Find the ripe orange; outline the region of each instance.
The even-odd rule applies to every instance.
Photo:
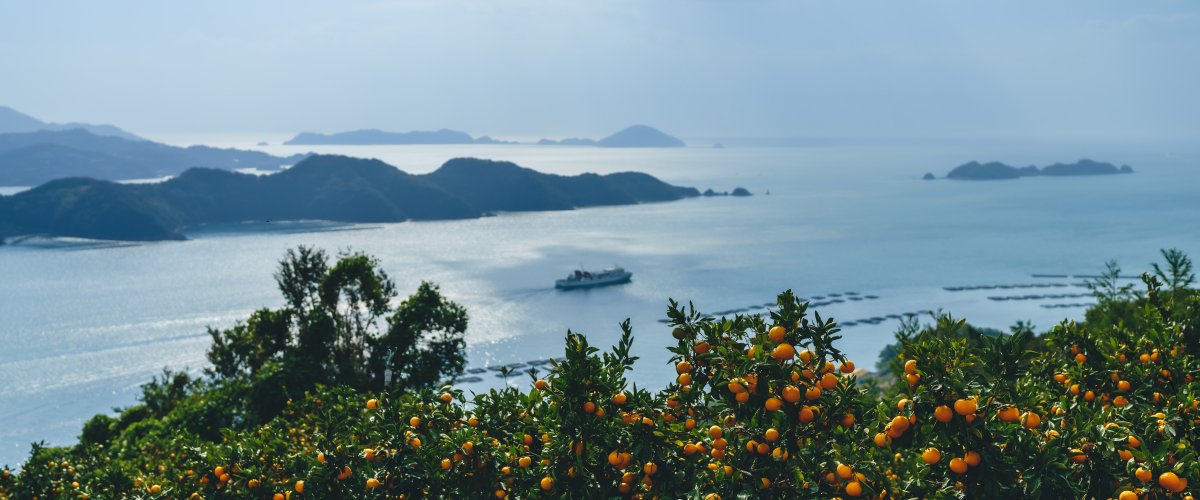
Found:
[[[964,474],[967,472],[968,466],[963,459],[956,457],[951,459],[949,463],[949,467],[951,471],[957,474]]]
[[[410,426],[415,427],[419,427],[421,422],[421,418],[415,416],[410,418],[409,422]]]
[[[442,469],[445,470],[449,470],[452,466],[452,461],[449,459],[442,459],[440,464]]]
[[[974,414],[977,409],[977,405],[975,401],[971,399],[959,399],[954,402],[954,409],[957,414],[964,416]]]
[[[1127,441],[1129,445],[1130,446],[1134,448],[1139,448],[1141,444],[1141,441],[1137,438],[1136,437],[1132,435],[1128,437]]]
[[[847,374],[853,373],[855,370],[855,366],[853,362],[847,359],[840,367],[840,372]]]
[[[905,417],[899,415],[894,417],[890,423],[891,427],[896,430],[900,435],[907,431],[910,425],[909,420]]]
[[[1075,355],[1075,360],[1077,364],[1082,364],[1086,362],[1087,358],[1084,354],[1080,353]]]
[[[874,442],[877,447],[885,447],[890,445],[891,441],[890,437],[883,433],[877,433],[874,437]]]
[[[836,468],[837,475],[842,479],[848,479],[852,477],[853,473],[852,468],[844,464],[838,464]]]
[[[916,374],[917,370],[917,360],[911,359],[905,362],[904,366],[904,370],[906,374]]]
[[[1117,500],[1136,500],[1139,498],[1137,493],[1129,490],[1125,490],[1120,493]]]
[[[698,343],[694,347],[694,351],[698,354],[702,355],[708,353],[711,347],[709,343],[703,341]]]
[[[739,403],[744,403],[748,402],[750,398],[750,394],[747,392],[741,392],[736,394],[735,399]]]
[[[1138,468],[1135,472],[1135,476],[1139,481],[1144,483],[1149,482],[1152,478],[1152,473],[1150,470],[1143,468]]]
[[[547,476],[542,478],[540,482],[540,486],[542,490],[547,491],[553,488],[554,484],[554,480],[551,477]]]
[[[681,373],[677,378],[677,382],[682,386],[687,386],[691,385],[693,379],[690,373]]]
[[[855,424],[856,420],[855,415],[851,413],[846,413],[840,421],[841,426],[847,428],[851,427]]]
[[[591,401],[588,401],[583,404],[583,409],[585,412],[590,414],[596,412],[596,407],[595,403]]]
[[[1117,384],[1118,390],[1122,392],[1126,392],[1130,390],[1131,385],[1129,381],[1124,380],[1120,380]]]
[[[923,461],[927,464],[932,465],[940,461],[941,457],[940,451],[937,448],[931,447],[922,452],[922,457]]]
[[[801,423],[808,423],[814,420],[815,414],[812,408],[805,406],[800,410],[798,414],[798,418]]]
[[[1159,476],[1158,483],[1164,488],[1172,492],[1181,492],[1186,486],[1186,481],[1180,478],[1173,472],[1165,472]]]
[[[785,339],[786,334],[787,332],[785,328],[777,325],[778,326],[774,326],[769,330],[768,337],[771,341],[777,344],[782,343]]]
[[[535,387],[540,390],[545,390],[547,389],[549,385],[547,381],[543,379],[538,379],[535,383]]]
[[[681,361],[676,364],[676,369],[677,373],[681,374],[688,373],[692,370],[692,366],[690,362],[686,361]]]
[[[800,352],[799,356],[801,361],[805,364],[809,364],[812,360],[815,355],[811,350],[806,349]]]
[[[934,409],[934,415],[936,420],[942,423],[947,423],[953,418],[953,412],[948,406],[940,405]]]
[[[643,467],[643,471],[645,475],[650,476],[654,475],[657,472],[658,468],[657,464],[653,462],[647,462]]]
[[[1030,429],[1034,429],[1040,426],[1041,420],[1041,416],[1031,411],[1024,414],[1023,424],[1026,428]]]
[[[831,373],[825,373],[820,380],[820,385],[821,389],[825,390],[829,390],[833,389],[837,387],[838,381],[838,377]]]
[[[852,481],[847,483],[845,487],[845,492],[847,496],[852,497],[859,497],[862,493],[862,488],[860,484],[856,481]]]
[[[337,480],[344,480],[350,477],[352,473],[352,469],[348,466],[344,466],[337,476]]]
[[[967,451],[964,455],[963,459],[966,464],[971,467],[978,466],[981,462],[981,456],[978,452],[974,451]]]
[[[784,400],[789,403],[797,403],[801,398],[801,393],[798,387],[792,385],[788,385],[780,392]]]
[[[281,493],[276,493],[272,496],[273,500],[286,500],[285,494]]]
[[[453,396],[449,393],[442,393],[440,396],[440,400],[444,403],[448,404],[453,400]]]
[[[620,406],[624,405],[627,401],[627,397],[622,391],[612,397],[612,401],[615,405]]]
[[[781,362],[791,360],[795,355],[795,349],[792,345],[785,343],[780,343],[771,351],[771,357],[777,361]]]
[[[816,386],[811,386],[805,391],[805,395],[806,399],[811,400],[815,400],[821,397],[822,391],[820,387]]]
[[[1112,401],[1113,406],[1120,408],[1125,407],[1129,403],[1127,397],[1118,395]]]
[[[709,435],[714,439],[721,438],[723,435],[723,429],[718,426],[714,425],[709,428]]]
[[[780,434],[778,430],[774,428],[769,428],[764,432],[764,436],[766,440],[772,442],[776,441],[780,438]]]
[[[765,409],[772,412],[777,411],[781,408],[783,403],[780,399],[773,397],[766,399],[764,406]]]
[[[1020,414],[1018,409],[1014,406],[1008,406],[997,412],[997,417],[1000,421],[1007,422],[1016,422],[1019,418]]]

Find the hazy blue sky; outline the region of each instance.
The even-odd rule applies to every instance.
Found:
[[[6,2],[0,6],[0,103],[50,121],[112,122],[135,132],[335,131],[358,128],[411,129],[455,128],[475,134],[535,136],[598,136],[632,123],[648,123],[684,137],[791,136],[844,137],[1200,137],[1200,3],[1185,1],[896,1],[860,2],[621,0],[569,1],[216,1],[87,1]]]

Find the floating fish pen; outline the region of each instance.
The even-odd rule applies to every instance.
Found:
[[[1070,277],[1065,274],[1032,274],[1031,277],[1036,278],[1051,278],[1064,279]]]
[[[473,368],[466,370],[467,373],[472,374],[479,374],[486,373],[487,370],[483,368]]]

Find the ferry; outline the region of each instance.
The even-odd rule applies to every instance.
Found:
[[[576,270],[565,279],[556,280],[555,287],[558,289],[571,289],[595,287],[626,283],[630,281],[632,273],[626,271],[620,267],[614,267],[594,273],[583,270]]]

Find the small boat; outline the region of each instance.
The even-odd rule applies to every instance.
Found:
[[[626,271],[620,267],[613,267],[596,273],[592,273],[584,270],[578,270],[564,279],[556,280],[555,287],[558,289],[567,289],[586,288],[604,286],[625,283],[630,281],[632,273]]]

